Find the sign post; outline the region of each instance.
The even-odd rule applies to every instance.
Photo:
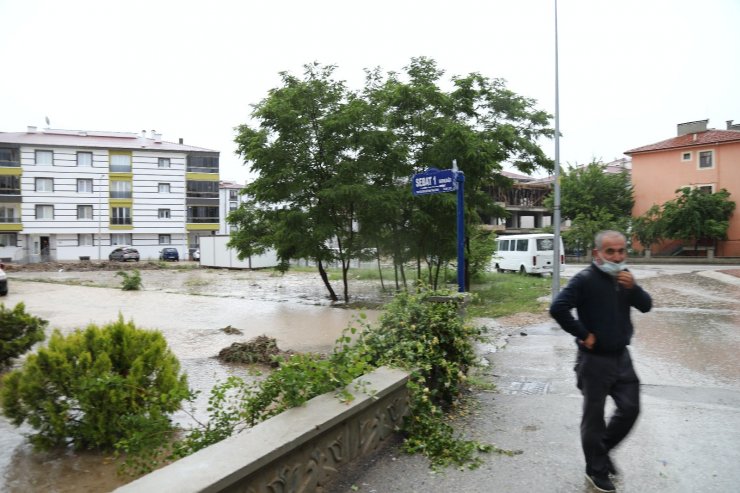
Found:
[[[412,194],[416,196],[448,192],[457,191],[457,272],[458,292],[465,292],[464,231],[464,173],[458,170],[454,160],[452,170],[439,170],[435,168],[429,168],[425,172],[416,174],[412,178]]]

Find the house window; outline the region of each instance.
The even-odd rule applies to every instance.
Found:
[[[713,160],[713,151],[700,151],[699,154],[699,168],[704,169],[713,168],[714,165]]]
[[[121,233],[112,233],[111,236],[111,245],[132,245],[132,234],[128,233],[123,234]]]
[[[219,207],[203,206],[187,206],[187,223],[219,223]]]
[[[688,162],[692,160],[692,153],[690,152],[683,152],[681,156],[681,161],[684,162]]]
[[[237,202],[230,202],[229,205],[229,210],[232,211],[236,210],[238,207]]]
[[[160,234],[159,237],[159,244],[162,245],[167,245],[171,244],[171,235],[167,234]]]
[[[714,190],[713,191],[714,186],[710,184],[711,185],[697,185],[696,188],[702,192],[709,194],[712,194]]]
[[[159,183],[158,186],[158,192],[161,193],[170,193],[170,184],[168,183]]]
[[[93,193],[93,179],[77,179],[77,193]]]
[[[35,163],[38,165],[53,165],[53,151],[47,150],[35,150]]]
[[[170,158],[158,158],[158,168],[170,168],[171,166]]]
[[[131,156],[126,154],[110,154],[110,172],[131,172]]]
[[[77,152],[77,167],[91,167],[93,159],[92,158],[92,152]]]
[[[16,223],[20,223],[20,216],[19,211],[16,207],[18,206],[4,206],[0,205],[0,224]]]
[[[78,234],[78,246],[93,246],[94,244],[93,235],[91,234]]]
[[[17,233],[0,233],[0,247],[17,247]]]
[[[229,200],[236,201],[238,198],[238,190],[229,190]]]
[[[54,220],[54,205],[35,205],[35,218],[41,220]]]
[[[131,186],[131,182],[123,180],[112,180],[110,183],[110,198],[132,198]]]
[[[11,148],[0,148],[0,167],[20,167],[20,161],[18,155],[18,150]]]
[[[131,217],[131,208],[127,207],[111,207],[111,213],[110,224],[115,225],[128,225],[132,224]]]
[[[53,178],[35,178],[35,191],[40,192],[54,192],[54,187]]]
[[[77,205],[77,220],[93,220],[93,205]]]
[[[20,182],[20,177],[12,175],[0,175],[0,195],[21,195]]]
[[[161,219],[170,219],[171,217],[171,210],[169,209],[158,209],[158,218]]]

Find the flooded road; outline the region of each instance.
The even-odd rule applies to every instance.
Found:
[[[138,327],[161,330],[187,375],[190,388],[202,391],[196,404],[196,417],[202,419],[205,415],[208,393],[215,383],[233,375],[249,378],[249,370],[242,365],[224,364],[214,358],[220,349],[265,334],[275,338],[280,349],[301,352],[330,352],[338,335],[351,324],[363,313],[371,323],[380,315],[377,310],[353,310],[330,306],[324,299],[323,286],[306,273],[275,276],[265,272],[198,270],[168,271],[141,271],[145,291],[120,291],[120,278],[112,272],[28,272],[12,273],[10,294],[1,300],[7,307],[23,301],[29,313],[49,320],[49,326],[65,333],[92,323],[100,325],[114,320],[121,314],[126,320],[133,319]],[[130,480],[116,476],[116,465],[110,459],[97,454],[59,453],[35,453],[19,431],[2,416],[0,420],[0,491],[14,493],[37,491],[52,492],[106,492]],[[185,426],[191,424],[185,412],[175,415],[175,421]],[[241,331],[244,335],[229,335],[220,330],[228,325]],[[50,282],[34,282],[29,279],[43,279]],[[367,297],[371,295],[374,288],[367,288]]]

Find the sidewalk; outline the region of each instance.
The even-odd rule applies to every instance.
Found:
[[[522,451],[513,457],[495,454],[485,456],[483,465],[477,470],[469,471],[448,470],[439,474],[432,474],[426,460],[420,456],[409,456],[392,447],[342,473],[341,479],[330,487],[329,492],[408,493],[489,492],[592,492],[583,476],[584,465],[579,436],[581,397],[574,384],[573,367],[575,351],[571,337],[551,322],[512,331],[506,347],[486,357],[493,363],[489,368],[491,381],[497,386],[497,392],[481,392],[476,396],[480,404],[473,415],[457,423],[456,427],[472,437],[508,450]],[[688,387],[669,387],[643,379],[643,411],[633,432],[612,456],[623,474],[615,483],[619,492],[706,492],[735,491],[740,477],[736,467],[740,460],[737,443],[740,426],[740,393]]]

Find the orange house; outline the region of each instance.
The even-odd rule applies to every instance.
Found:
[[[729,198],[739,205],[731,218],[726,241],[718,241],[716,256],[740,257],[740,179],[740,126],[728,121],[726,130],[707,129],[708,120],[677,124],[677,137],[626,151],[632,159],[632,179],[635,201],[632,213],[633,217],[643,214],[652,206],[676,198],[676,190],[685,186],[703,188],[710,192],[726,189],[731,194]],[[676,247],[670,243],[652,247],[653,253],[664,253]]]

